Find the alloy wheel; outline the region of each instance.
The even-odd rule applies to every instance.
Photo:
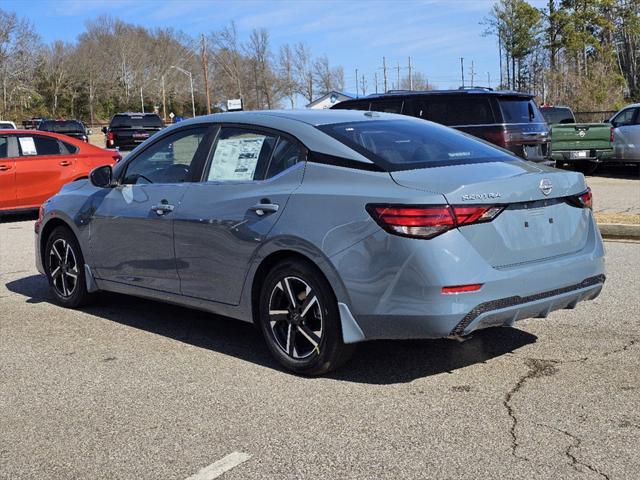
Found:
[[[49,270],[52,284],[57,294],[64,298],[68,298],[75,292],[79,275],[77,258],[75,253],[69,242],[63,238],[59,238],[52,243],[49,255]]]
[[[269,303],[269,324],[274,338],[279,348],[287,355],[296,360],[306,359],[315,354],[319,355],[323,332],[323,324],[322,307],[318,297],[311,287],[301,278],[290,276],[283,278],[276,284],[271,293]]]

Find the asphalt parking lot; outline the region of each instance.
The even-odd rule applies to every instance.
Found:
[[[15,216],[0,226],[0,479],[184,479],[235,451],[251,456],[221,477],[225,479],[270,478],[501,478],[631,479],[640,471],[640,297],[640,244],[607,242],[608,279],[600,298],[544,318],[520,322],[517,329],[492,329],[478,333],[464,343],[448,340],[368,343],[361,345],[352,362],[326,378],[300,378],[279,370],[253,326],[199,312],[113,294],[102,294],[96,305],[76,312],[52,305],[45,280],[33,266],[33,219]]]

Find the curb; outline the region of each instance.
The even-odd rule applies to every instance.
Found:
[[[608,224],[606,223],[597,225],[603,238],[608,239],[619,239],[640,240],[640,225],[636,224]]]

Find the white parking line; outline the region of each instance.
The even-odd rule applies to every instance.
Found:
[[[233,452],[228,455],[208,466],[203,468],[195,474],[187,478],[186,480],[213,480],[229,470],[237,466],[251,458],[251,455],[240,452]]]

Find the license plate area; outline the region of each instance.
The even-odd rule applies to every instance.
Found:
[[[589,152],[585,150],[581,150],[579,151],[573,151],[569,152],[569,158],[572,159],[585,159],[589,157]]]

